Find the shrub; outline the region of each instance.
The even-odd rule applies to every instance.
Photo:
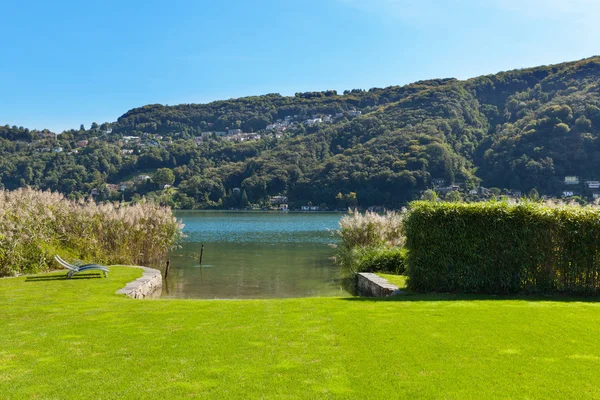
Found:
[[[333,233],[339,241],[336,254],[334,258],[337,264],[341,266],[349,276],[347,282],[347,289],[352,292],[356,274],[360,272],[376,272],[378,271],[402,274],[405,270],[405,264],[406,252],[401,248],[404,242],[403,229],[403,215],[395,212],[388,212],[383,215],[372,212],[362,214],[357,211],[353,211],[342,217],[339,224],[340,228]]]
[[[353,209],[349,214],[342,217],[339,223],[340,228],[334,233],[342,240],[342,245],[349,249],[357,247],[378,247],[385,246],[389,247],[398,246],[402,246],[404,242],[404,237],[402,232],[403,215],[395,212],[387,212],[383,215],[369,211],[363,214]]]
[[[353,263],[353,272],[386,272],[394,274],[403,274],[406,269],[405,259],[408,252],[404,249],[396,247],[391,248],[379,247],[375,248],[371,247],[360,247],[355,248],[351,251]]]
[[[113,204],[97,204],[93,202],[77,202],[68,200],[60,194],[26,189],[20,189],[16,191],[0,191],[0,276],[8,276],[23,273],[33,273],[50,269],[53,263],[52,258],[55,254],[60,254],[69,259],[76,258],[89,261],[111,264],[150,264],[159,261],[166,253],[181,237],[181,226],[173,216],[170,209],[150,203],[141,203],[133,205]]]
[[[509,293],[521,292],[534,293],[600,294],[600,212],[599,208],[572,206],[554,206],[528,202],[513,204],[502,202],[476,203],[447,203],[413,202],[405,222],[408,254],[408,287],[412,290],[423,292],[439,291],[444,292]]]

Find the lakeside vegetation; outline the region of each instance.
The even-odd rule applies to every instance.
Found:
[[[391,211],[381,214],[369,211],[362,213],[356,210],[351,210],[348,214],[343,216],[340,220],[338,229],[332,232],[336,240],[334,261],[343,269],[344,274],[349,274],[351,283],[358,272],[387,272],[395,274],[403,274],[406,269],[405,261],[407,253],[403,247],[405,240],[403,232],[403,214]]]
[[[506,202],[466,203],[423,202],[412,202],[404,225],[407,238],[406,245],[408,252],[408,286],[411,290],[427,292],[524,293],[598,295],[600,291],[600,209],[596,206],[560,205],[527,201],[514,204]]]
[[[72,201],[57,193],[37,191],[32,189],[20,189],[15,191],[0,191],[0,277],[41,272],[52,269],[54,255],[58,254],[70,260],[77,259],[98,263],[113,264],[148,265],[161,260],[181,237],[181,226],[169,209],[146,201],[128,205],[117,203],[96,204],[92,201]]]
[[[535,201],[524,199],[519,202],[497,201],[471,203],[457,202],[444,202],[434,200],[412,202],[404,214],[389,212],[385,214],[351,212],[342,218],[335,235],[339,240],[335,260],[337,264],[352,275],[362,272],[378,272],[406,276],[408,290],[421,292],[509,294],[507,293],[593,295],[600,293],[600,210],[598,206]]]
[[[272,94],[209,103],[172,106],[150,105],[130,110],[116,121],[66,131],[57,136],[48,131],[31,131],[22,127],[0,126],[0,184],[9,189],[28,186],[60,192],[74,199],[92,196],[99,200],[137,200],[143,196],[176,208],[227,208],[270,207],[270,196],[285,195],[291,209],[307,205],[333,209],[378,206],[397,209],[437,185],[459,184],[464,196],[481,184],[495,192],[528,193],[534,189],[541,195],[560,197],[567,195],[591,199],[599,191],[583,184],[586,180],[600,181],[600,85],[600,57],[574,62],[506,72],[466,80],[438,79],[379,89],[300,93],[289,97]],[[579,185],[565,185],[567,176],[581,177]],[[238,130],[254,135],[243,139]]]

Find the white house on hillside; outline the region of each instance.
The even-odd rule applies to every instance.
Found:
[[[579,184],[579,177],[575,176],[566,176],[565,179],[564,183],[568,185],[575,185]]]

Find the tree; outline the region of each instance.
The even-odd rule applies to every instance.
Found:
[[[241,206],[243,207],[247,207],[249,204],[249,200],[247,195],[246,190],[243,190],[241,197]]]
[[[446,201],[451,202],[462,202],[462,198],[461,194],[457,191],[451,191],[446,197]]]
[[[529,193],[528,198],[532,201],[538,201],[540,200],[540,196],[537,190],[536,189],[532,189]]]
[[[356,207],[358,204],[357,194],[354,192],[350,192],[346,197],[347,202],[349,207]]]
[[[174,174],[171,169],[167,168],[161,168],[156,171],[156,172],[153,177],[153,180],[155,184],[156,184],[161,188],[162,188],[166,185],[171,185],[175,182],[175,178]]]
[[[438,197],[437,193],[434,191],[430,189],[424,191],[421,197],[422,200],[434,202],[437,201]]]

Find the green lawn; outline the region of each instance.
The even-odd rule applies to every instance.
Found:
[[[396,285],[400,289],[405,289],[406,287],[406,283],[407,277],[403,275],[398,275],[379,273],[378,271],[377,275],[386,279],[392,284]]]
[[[125,399],[220,398],[224,399],[295,398],[319,399],[328,398],[373,399],[420,398],[477,399],[501,398],[538,399],[559,398],[600,398],[600,303],[561,299],[504,299],[497,297],[406,296],[380,301],[347,298],[239,301],[160,300],[139,301],[115,295],[116,290],[140,275],[140,270],[114,266],[108,279],[57,279],[57,273],[41,278],[0,279],[0,399]]]

